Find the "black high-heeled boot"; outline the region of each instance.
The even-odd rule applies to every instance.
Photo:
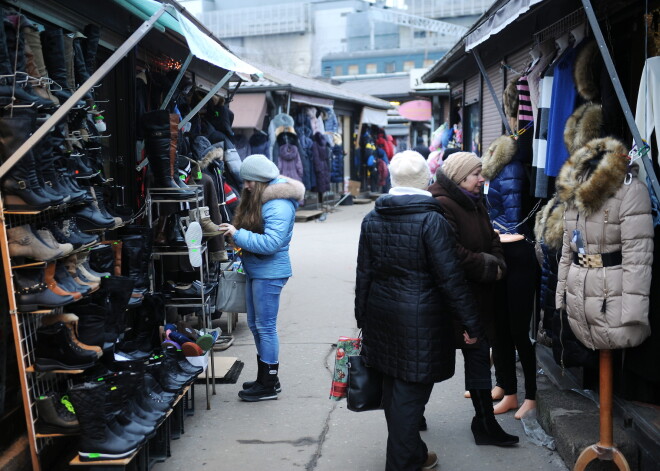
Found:
[[[490,390],[470,390],[471,397],[475,410],[475,416],[472,421],[471,428],[476,444],[481,445],[511,446],[519,442],[519,437],[505,432],[497,421],[494,415]]]

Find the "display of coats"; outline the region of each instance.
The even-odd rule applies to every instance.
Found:
[[[301,182],[303,181],[303,167],[300,156],[298,151],[298,147],[293,144],[287,143],[279,147],[279,154],[278,167],[282,175],[289,177]]]
[[[319,132],[313,135],[312,158],[314,166],[314,171],[316,178],[315,190],[320,193],[322,193],[330,190],[330,155],[331,157],[330,147],[325,136]]]
[[[578,339],[587,347],[593,349],[614,349],[632,347],[639,344],[650,335],[648,316],[654,237],[647,186],[637,179],[637,164],[629,165],[626,146],[612,138],[594,139],[574,154],[562,168],[556,184],[559,198],[566,203],[562,253],[558,274],[556,297],[557,307],[566,309],[570,326]]]

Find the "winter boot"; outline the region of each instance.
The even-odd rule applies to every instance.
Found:
[[[135,234],[129,234],[122,237],[122,274],[134,280],[136,290],[145,291],[149,289],[149,280],[148,275],[150,256],[152,249],[152,232],[149,228],[137,226],[126,228],[131,231],[135,231]]]
[[[30,150],[10,169],[2,181],[2,190],[4,198],[4,205],[6,210],[42,210],[51,206],[53,202],[42,190],[38,182],[33,154]],[[35,125],[35,115],[30,113],[24,116],[4,117],[0,120],[0,158],[5,162],[27,140]]]
[[[101,382],[87,382],[75,386],[71,388],[69,395],[74,406],[80,424],[81,434],[78,444],[80,461],[105,460],[111,460],[125,458],[135,452],[142,440],[131,439],[115,435],[108,427],[106,423],[104,408],[98,405],[106,403],[107,395],[107,386]]]
[[[52,308],[63,306],[74,302],[73,296],[60,296],[51,291],[44,282],[44,270],[41,268],[26,268],[13,271],[13,276],[16,300],[19,311],[24,312],[36,311],[39,307]]]
[[[56,294],[60,296],[72,296],[74,299],[76,301],[82,298],[81,292],[70,292],[66,290],[59,286],[55,279],[56,266],[56,262],[48,262],[44,270],[44,282],[51,291]]]
[[[172,143],[171,142],[172,134],[170,130],[170,118],[169,113],[165,110],[159,110],[146,113],[142,115],[142,123],[145,140],[144,139],[145,150],[148,157],[154,179],[153,184],[154,187],[175,190],[167,195],[173,199],[188,199],[194,197],[194,193],[180,188],[174,181],[174,163],[172,159],[171,152]],[[176,152],[174,152],[174,160],[176,157]]]
[[[259,356],[257,353],[258,371],[257,378],[259,378],[260,374],[263,374],[262,371],[267,364],[261,361]],[[247,381],[242,384],[242,389],[245,390],[252,388],[257,382],[256,380],[254,381]],[[280,381],[279,383],[279,379],[275,385],[275,389],[278,394],[282,392]]]
[[[79,433],[79,424],[71,403],[66,395],[62,396],[54,392],[49,392],[36,398],[36,402],[38,417],[36,424],[36,432],[42,434],[75,434]]]
[[[84,31],[85,38],[82,42],[82,48],[84,56],[84,59],[87,69],[89,75],[93,74],[96,69],[96,57],[100,35],[100,31],[99,27],[93,24],[89,24],[85,26]]]
[[[490,390],[484,389],[470,390],[471,399],[475,410],[475,416],[472,421],[471,428],[476,444],[481,445],[511,446],[519,442],[519,437],[514,435],[507,434],[501,427],[494,416],[492,403],[492,399]]]
[[[73,252],[73,245],[69,243],[59,243],[55,238],[47,227],[36,230],[33,229],[33,232],[38,239],[43,242],[48,246],[57,250],[61,252],[61,257],[69,255]]]
[[[75,83],[76,88],[77,88],[84,84],[90,77],[86,65],[81,42],[82,42],[81,36],[83,34],[77,33],[73,40],[73,63]],[[94,101],[91,91],[88,91],[83,97],[83,98],[89,106],[92,106]]]
[[[66,291],[70,293],[74,293],[76,292],[80,293],[83,297],[91,293],[91,287],[87,285],[78,284],[71,276],[66,269],[63,263],[56,263],[55,278],[56,283]]]
[[[239,391],[238,396],[243,400],[249,402],[254,402],[266,400],[275,400],[278,398],[278,394],[276,390],[276,386],[279,382],[278,375],[279,363],[273,364],[264,363],[260,358],[259,360],[260,366],[257,381],[248,389]]]
[[[116,339],[115,334],[108,334],[105,330],[106,323],[109,316],[107,306],[92,303],[76,303],[67,309],[75,313],[79,319],[78,322],[77,332],[79,340],[84,344],[98,347],[102,349],[110,346]]]
[[[47,27],[41,34],[41,41],[44,59],[48,73],[48,77],[57,84],[59,89],[53,87],[52,92],[62,103],[72,96],[72,84],[69,83],[67,77],[67,66],[65,60],[65,55],[64,34],[62,29],[58,27]]]
[[[56,370],[70,370],[85,369],[93,366],[98,357],[95,351],[84,349],[78,346],[74,341],[70,331],[63,322],[56,322],[54,324],[40,327],[37,331],[37,344],[35,350],[35,369],[40,372],[44,372]]]
[[[27,225],[12,227],[7,230],[9,253],[11,257],[25,257],[36,260],[43,261],[50,261],[65,255],[59,248],[59,244],[55,247],[49,246],[33,232],[31,226]],[[73,246],[68,244],[71,248]]]
[[[24,41],[26,64],[26,71],[31,79],[32,88],[35,94],[52,102],[56,105],[59,105],[59,101],[52,93],[48,84],[47,70],[45,65],[39,32],[36,26],[30,22],[27,21],[21,24],[21,31]]]
[[[100,358],[102,354],[102,350],[100,347],[93,345],[88,345],[80,341],[78,334],[78,324],[79,318],[75,314],[67,313],[62,314],[57,314],[49,316],[45,316],[42,320],[42,325],[46,326],[51,325],[57,322],[63,322],[70,331],[71,338],[79,347],[85,350],[89,350],[95,352],[97,358]]]
[[[225,231],[222,231],[219,226],[211,221],[209,207],[205,206],[190,210],[189,215],[191,221],[197,221],[201,225],[204,237],[213,237],[217,236],[224,235]]]

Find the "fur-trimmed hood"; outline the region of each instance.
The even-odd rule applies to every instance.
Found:
[[[505,135],[499,137],[491,143],[487,150],[482,157],[482,174],[484,178],[491,180],[498,175],[503,168],[509,163],[511,162],[517,150],[517,142],[513,139]]]
[[[584,100],[591,101],[600,98],[600,63],[601,59],[599,50],[595,40],[591,40],[578,51],[574,64],[573,75],[577,92]]]
[[[288,177],[280,175],[271,182],[264,191],[262,197],[262,203],[277,199],[287,199],[295,201],[304,201],[305,189],[304,185],[300,182]]]
[[[476,205],[474,201],[462,191],[458,185],[443,173],[441,168],[436,171],[436,180],[428,189],[434,198],[443,197],[447,197],[454,201],[467,211],[476,211]]]
[[[565,205],[554,195],[547,203],[536,215],[536,221],[534,230],[536,240],[541,242],[553,250],[557,250],[561,249],[563,243],[564,223],[563,219],[565,211]]]
[[[611,197],[616,193],[623,183],[628,173],[636,174],[636,165],[629,167],[628,151],[625,145],[615,138],[609,138],[594,139],[574,153],[564,164],[561,169],[556,181],[557,194],[560,199],[568,204],[573,205],[586,217],[598,211],[605,203]]]
[[[572,154],[593,139],[601,138],[601,129],[603,122],[603,113],[601,104],[585,103],[576,109],[566,122],[564,133],[564,141],[569,153]]]
[[[208,152],[207,151],[199,162],[201,168],[206,169],[213,161],[218,160],[224,160],[224,151],[222,148],[213,146],[215,147],[210,148]]]

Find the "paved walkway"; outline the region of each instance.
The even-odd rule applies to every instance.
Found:
[[[245,315],[240,315],[233,346],[218,355],[237,357],[246,364],[237,384],[218,384],[210,412],[204,409],[204,387],[197,387],[197,413],[185,421],[186,434],[172,443],[172,457],[154,467],[154,471],[194,470],[335,471],[381,471],[385,468],[386,424],[382,411],[354,413],[345,409],[345,403],[328,400],[334,357],[333,343],[341,336],[356,334],[353,306],[354,280],[360,222],[373,204],[341,207],[323,222],[296,223],[291,252],[294,274],[284,289],[278,324],[281,342],[280,375],[283,391],[278,400],[258,403],[244,403],[236,396],[243,381],[253,380],[256,375],[256,362],[253,341],[245,322]],[[521,435],[521,445],[509,449],[475,445],[470,430],[470,421],[474,412],[470,400],[463,398],[463,364],[459,353],[455,377],[435,386],[426,414],[430,430],[421,434],[430,448],[439,454],[442,471],[486,469],[490,471],[519,470],[565,471],[566,467],[557,454],[526,440],[520,421],[515,421],[512,411],[499,418],[505,430]],[[539,378],[539,388],[548,387],[545,378]]]

